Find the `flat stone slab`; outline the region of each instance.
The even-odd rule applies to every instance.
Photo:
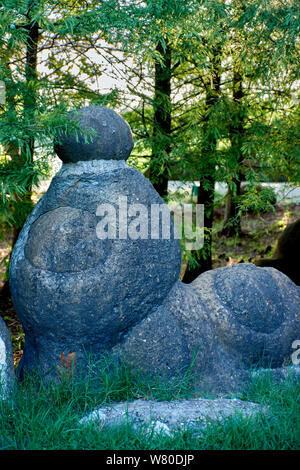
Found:
[[[198,426],[197,427],[204,428],[213,421],[223,420],[223,419],[236,414],[246,416],[252,415],[261,412],[265,412],[266,408],[259,404],[240,400],[235,398],[231,399],[225,398],[212,399],[195,398],[172,401],[164,401],[158,402],[149,400],[136,400],[132,402],[122,402],[99,408],[81,419],[79,423],[83,425],[87,425],[91,423],[96,423],[101,427],[108,425],[119,425],[130,421],[135,427],[141,425],[147,425],[151,427],[154,432],[162,432],[169,435],[178,428]]]

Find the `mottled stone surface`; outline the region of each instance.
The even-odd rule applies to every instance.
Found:
[[[13,352],[10,334],[9,331],[1,317],[0,318],[0,399],[4,399],[10,396],[15,386],[15,378],[13,360]]]
[[[78,135],[68,135],[63,137],[59,143],[55,143],[54,147],[55,151],[61,160],[65,163],[73,163],[78,161],[99,160],[126,160],[129,156],[133,147],[133,140],[130,128],[124,119],[119,116],[114,110],[108,108],[97,106],[90,106],[70,113],[70,118],[78,123],[83,130],[87,133],[86,137],[83,133],[78,132]]]
[[[273,268],[258,268],[251,264],[238,265],[226,268],[221,268],[207,272],[197,278],[191,285],[199,292],[201,300],[205,305],[210,314],[211,321],[221,344],[232,351],[248,365],[259,364],[263,366],[280,367],[283,361],[290,356],[292,342],[300,333],[300,290],[289,278]]]
[[[81,210],[66,206],[62,206],[41,215],[32,225],[25,248],[25,255],[28,261],[35,267],[48,271],[60,273],[71,272],[76,272],[96,267],[100,263],[107,257],[110,251],[112,244],[111,240],[104,240],[100,244],[96,232],[97,219],[95,214],[92,214],[86,210]]]
[[[75,353],[78,366],[85,353],[97,355],[118,343],[127,332],[161,304],[179,275],[181,258],[179,241],[175,239],[150,239],[150,203],[164,204],[149,182],[140,172],[127,166],[120,170],[95,173],[83,173],[80,178],[59,176],[54,178],[47,193],[38,203],[24,226],[14,250],[10,270],[10,285],[15,309],[24,327],[26,338],[24,353],[19,369],[20,374],[25,369],[38,368],[44,373],[60,363],[61,354]],[[119,196],[126,196],[128,205],[137,201],[149,209],[148,239],[98,239],[96,232],[97,223],[101,218],[96,216],[98,205],[109,203],[118,210]]]
[[[147,374],[166,370],[170,376],[175,375],[178,368],[184,361],[186,366],[193,364],[193,370],[199,378],[199,386],[204,391],[213,391],[217,393],[224,391],[237,391],[244,387],[250,379],[251,368],[265,367],[279,367],[290,362],[293,341],[300,336],[300,289],[283,274],[271,268],[258,268],[251,264],[239,264],[232,267],[215,269],[202,274],[190,285],[183,284],[179,281],[175,283],[166,299],[155,313],[156,319],[154,325],[169,317],[175,320],[180,332],[181,353],[174,348],[174,338],[172,334],[159,345],[159,353],[152,364],[153,350],[155,348],[156,334],[150,337],[146,333],[145,324],[149,330],[151,317],[139,324],[127,334],[118,350],[123,359]],[[177,354],[172,354],[175,349]]]

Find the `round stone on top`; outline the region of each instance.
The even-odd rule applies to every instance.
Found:
[[[71,112],[70,115],[71,119],[77,121],[81,128],[87,130],[86,135],[80,133],[64,136],[60,141],[54,144],[54,149],[59,158],[65,163],[74,163],[80,161],[103,160],[127,160],[133,147],[133,140],[130,127],[124,119],[112,109],[99,106],[90,106]]]

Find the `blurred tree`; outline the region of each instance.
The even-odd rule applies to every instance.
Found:
[[[98,2],[93,0],[60,1],[54,2],[43,0],[2,0],[0,7],[0,79],[6,86],[6,100],[0,106],[0,194],[0,210],[1,226],[10,226],[14,232],[13,245],[29,213],[33,209],[32,189],[49,171],[51,158],[53,154],[52,145],[53,139],[59,139],[62,134],[79,130],[78,125],[67,118],[68,109],[92,103],[103,104],[114,104],[117,97],[117,91],[103,95],[96,80],[101,76],[101,64],[93,62],[94,43],[110,36],[113,25],[123,19],[121,15],[116,16],[116,1],[108,0],[99,6]],[[98,31],[101,18],[101,32]]]
[[[47,170],[51,139],[74,129],[65,117],[66,109],[92,103],[117,105],[133,112],[126,114],[135,134],[136,145],[130,163],[143,166],[160,195],[166,197],[168,180],[199,181],[197,202],[205,206],[205,243],[202,250],[188,254],[189,262],[184,282],[189,282],[200,273],[212,267],[211,250],[215,181],[227,182],[229,190],[224,228],[229,234],[240,234],[241,213],[257,198],[256,183],[270,171],[293,177],[299,172],[298,157],[293,142],[298,126],[296,103],[293,89],[297,75],[297,38],[299,27],[296,3],[291,0],[284,4],[278,0],[223,1],[219,0],[145,0],[66,1],[4,0],[0,8],[0,80],[6,81],[7,103],[1,106],[0,138],[3,154],[0,165],[2,205],[1,214],[19,230],[31,207],[30,189]],[[123,88],[104,95],[99,90],[98,79],[104,69],[121,84]],[[246,196],[239,196],[242,178],[251,183]]]
[[[239,236],[241,232],[241,215],[248,207],[261,206],[259,183],[272,167],[276,173],[285,171],[284,180],[291,178],[299,182],[299,150],[295,144],[299,120],[295,119],[291,132],[293,139],[290,143],[288,155],[283,152],[284,145],[270,136],[286,136],[286,125],[290,120],[290,113],[295,117],[295,103],[292,97],[292,90],[296,80],[295,69],[295,61],[297,50],[295,38],[298,30],[296,20],[299,15],[296,11],[294,1],[286,7],[289,28],[282,25],[284,7],[281,2],[249,2],[227,2],[227,17],[221,21],[220,28],[222,47],[219,51],[219,65],[213,69],[219,70],[219,98],[209,104],[210,111],[218,114],[217,119],[211,121],[212,126],[203,126],[202,145],[206,142],[205,136],[207,131],[218,136],[215,142],[215,153],[213,149],[214,145],[210,145],[210,157],[203,160],[199,158],[198,171],[202,174],[199,178],[201,184],[198,190],[198,203],[205,202],[205,246],[193,254],[196,261],[188,264],[183,280],[189,283],[202,272],[212,267],[211,252],[211,239],[212,221],[209,217],[210,209],[213,205],[214,180],[227,182],[228,187],[223,228],[222,232],[229,236]],[[274,57],[269,54],[273,43],[284,55],[274,61]],[[242,180],[250,182],[247,192],[240,196]],[[212,51],[220,41],[220,36],[209,44]],[[218,145],[223,143],[223,150],[218,152]],[[203,167],[204,161],[210,162],[208,167]],[[279,9],[279,18],[274,18]],[[208,191],[203,200],[203,191]],[[277,43],[273,37],[281,38]],[[207,178],[211,178],[210,186]]]

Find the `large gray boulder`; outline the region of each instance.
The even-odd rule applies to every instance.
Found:
[[[113,110],[93,107],[80,110],[81,125],[89,127],[92,123],[99,140],[90,144],[67,140],[55,148],[65,163],[53,179],[47,192],[40,200],[27,220],[13,251],[10,268],[10,285],[14,306],[25,330],[25,348],[18,370],[20,376],[35,370],[45,377],[53,377],[65,370],[85,374],[91,357],[96,359],[108,351],[144,372],[172,376],[183,373],[192,366],[202,383],[212,390],[228,390],[249,378],[249,370],[254,366],[279,367],[289,360],[293,341],[300,338],[299,308],[300,304],[299,288],[284,275],[271,268],[258,268],[250,264],[218,269],[205,273],[188,286],[180,282],[181,249],[168,209],[151,184],[142,174],[125,163],[132,147],[132,137],[128,126]],[[157,230],[153,236],[153,208],[160,208],[170,223],[169,237],[165,235],[165,226],[157,222]],[[111,137],[116,134],[121,137],[114,142]],[[124,212],[126,221],[124,232]]]
[[[287,277],[273,268],[259,268],[251,264],[239,264],[235,266],[215,269],[204,273],[189,285],[177,281],[160,307],[150,316],[134,327],[120,345],[114,347],[126,362],[148,374],[152,372],[172,376],[180,370],[185,371],[193,364],[193,371],[199,376],[200,387],[203,391],[228,392],[243,388],[251,378],[251,372],[256,368],[278,368],[291,363],[292,343],[300,334],[300,289]],[[158,325],[164,326],[158,332]],[[167,323],[171,331],[164,327]]]
[[[49,189],[37,204],[24,226],[14,249],[10,266],[10,286],[14,306],[25,332],[25,347],[18,371],[21,376],[25,370],[37,370],[44,375],[52,371],[69,357],[83,370],[90,355],[97,356],[120,342],[125,334],[160,305],[179,276],[181,259],[180,244],[176,238],[151,239],[151,204],[166,206],[149,181],[138,171],[126,165],[125,161],[96,160],[65,164],[62,169],[53,179]],[[111,223],[118,229],[120,221],[118,216],[120,199],[129,206],[135,202],[147,209],[147,239],[124,238],[104,239],[99,238],[99,224],[102,219],[96,214],[110,204],[116,211],[116,221]],[[125,148],[132,144],[129,132],[122,142]],[[113,119],[116,113],[111,110],[105,110]],[[99,120],[103,118],[103,108],[99,108]],[[129,222],[127,230],[133,229]],[[172,235],[172,221],[170,217]]]
[[[11,394],[16,384],[15,379],[14,367],[13,360],[13,352],[10,334],[8,328],[0,316],[0,400],[8,398]]]

